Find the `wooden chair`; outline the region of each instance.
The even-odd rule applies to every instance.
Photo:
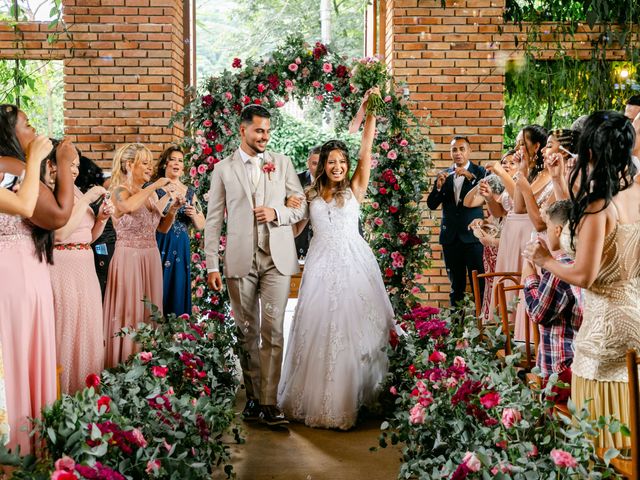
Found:
[[[630,480],[640,480],[640,390],[640,384],[639,380],[638,367],[640,363],[640,357],[634,349],[628,349],[626,357],[629,385],[629,413],[630,423],[629,427],[631,434],[631,459],[617,457],[611,460],[610,464],[617,473]],[[603,459],[606,449],[600,448],[596,450],[596,455]]]
[[[496,278],[493,288],[495,293],[495,285],[506,281],[510,281],[517,285],[520,282],[521,272],[492,272],[479,274],[477,270],[472,270],[472,289],[474,298],[477,322],[479,331],[482,333],[483,329],[483,323],[481,315],[482,311],[482,303],[483,299],[480,292],[480,279]]]
[[[510,286],[505,286],[503,282],[499,282],[496,286],[497,301],[499,314],[502,324],[502,330],[506,337],[504,349],[498,352],[498,357],[503,359],[512,354],[511,343],[511,325],[509,322],[509,315],[506,297],[506,291],[520,291],[525,287],[521,284]],[[534,343],[532,353],[531,344],[531,327],[528,315],[525,315],[525,358],[516,366],[530,371],[535,365],[537,352],[539,344],[539,329],[535,326],[533,337]]]

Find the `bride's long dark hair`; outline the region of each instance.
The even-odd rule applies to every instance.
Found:
[[[344,142],[337,140],[331,140],[326,142],[321,146],[318,165],[314,182],[305,191],[308,203],[317,197],[321,195],[324,190],[329,186],[329,180],[326,170],[326,166],[330,153],[337,150],[343,155],[346,160],[347,166],[347,173],[344,178],[337,186],[334,195],[337,205],[342,207],[347,199],[351,196],[349,190],[350,184],[349,173],[351,168],[349,155],[347,147]]]
[[[590,213],[597,213],[607,208],[616,195],[632,185],[637,170],[632,161],[632,151],[635,141],[635,132],[631,123],[624,115],[614,111],[599,111],[590,115],[586,121],[578,145],[578,158],[569,178],[569,193],[573,203],[569,223],[572,245],[573,245],[577,229],[582,219]],[[599,200],[604,200],[604,206],[597,212],[587,212],[588,205]]]

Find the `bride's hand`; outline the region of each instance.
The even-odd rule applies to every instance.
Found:
[[[371,95],[376,94],[381,95],[380,88],[376,86],[371,88],[366,91],[363,97],[363,102],[362,100],[363,105],[365,105]]]
[[[302,203],[305,199],[303,197],[299,197],[294,195],[287,198],[285,206],[288,208],[296,209],[301,208],[302,204]]]

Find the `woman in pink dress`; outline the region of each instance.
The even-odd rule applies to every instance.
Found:
[[[182,204],[179,199],[174,199],[171,192],[159,201],[156,190],[166,187],[170,191],[169,180],[163,177],[145,186],[149,181],[154,169],[152,154],[143,144],[126,144],[117,151],[113,161],[111,189],[113,193],[112,199],[115,209],[114,222],[117,238],[114,255],[110,264],[104,303],[104,328],[106,343],[106,364],[107,368],[116,366],[137,351],[134,342],[128,337],[113,336],[124,327],[135,328],[138,323],[150,321],[150,310],[145,307],[144,300],[148,300],[162,311],[163,289],[163,272],[155,235],[157,230],[165,234],[170,228],[177,210]],[[166,207],[166,216],[162,215]]]
[[[114,209],[106,196],[106,190],[100,186],[95,186],[83,195],[76,186],[74,193],[75,204],[72,214],[67,224],[55,232],[54,262],[50,271],[53,291],[56,325],[56,349],[58,365],[62,367],[60,378],[60,388],[63,393],[73,394],[84,387],[87,375],[100,372],[104,365],[104,335],[102,319],[103,315],[101,290],[95,269],[93,253],[90,244],[102,233],[106,221]],[[70,165],[74,182],[79,175],[79,157]],[[90,205],[98,200],[102,201],[96,218]],[[56,164],[49,164],[51,178],[55,179],[57,171]]]
[[[37,202],[32,214],[26,209],[0,214],[0,274],[0,342],[3,348],[2,357],[4,365],[8,416],[11,433],[9,449],[20,446],[22,455],[33,451],[33,438],[28,437],[31,427],[28,417],[38,418],[42,408],[56,400],[56,368],[54,311],[49,269],[52,253],[51,231],[65,225],[73,208],[73,184],[69,164],[78,156],[71,142],[63,141],[57,146],[56,155],[59,171],[55,192],[40,182]],[[13,105],[0,105],[0,172],[20,176],[25,167],[25,159],[41,161],[52,148],[48,140],[37,137],[25,114]]]

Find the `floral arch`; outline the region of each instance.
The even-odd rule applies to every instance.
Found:
[[[205,198],[209,187],[209,177],[217,162],[229,155],[236,149],[240,110],[250,103],[261,104],[275,113],[289,101],[311,98],[325,111],[334,110],[338,128],[345,128],[358,109],[363,91],[375,85],[382,87],[384,103],[378,113],[378,130],[373,152],[373,167],[367,202],[364,209],[366,237],[377,256],[392,303],[397,313],[404,313],[416,300],[423,288],[419,280],[428,262],[429,248],[425,233],[420,228],[421,217],[419,203],[428,185],[427,174],[430,164],[431,143],[410,111],[404,98],[396,93],[396,88],[384,65],[376,57],[349,61],[319,42],[312,47],[298,37],[291,37],[267,59],[242,61],[236,58],[230,70],[226,70],[218,77],[212,77],[204,83],[204,91],[178,116],[193,135],[187,135],[184,144],[190,177],[201,198]],[[201,254],[203,238],[197,234],[191,249],[194,253],[192,271],[195,313],[225,310],[227,302],[206,289],[206,265]]]

